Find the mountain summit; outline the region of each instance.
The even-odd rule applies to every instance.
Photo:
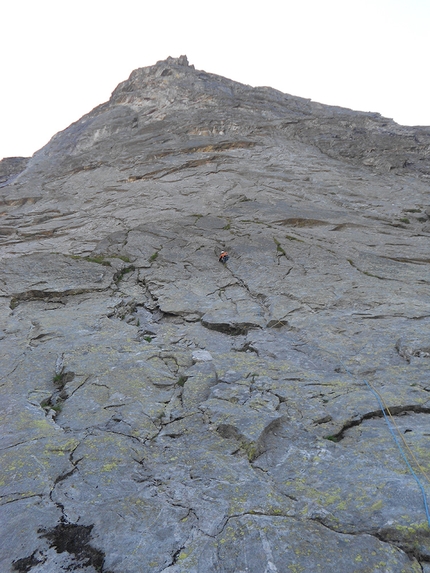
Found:
[[[403,127],[377,114],[326,106],[265,87],[253,88],[194,68],[183,55],[135,71],[102,104],[57,135],[30,159],[11,158],[0,163],[1,224],[0,229],[0,353],[2,369],[1,572],[198,573],[320,571],[417,573],[430,561],[429,515],[426,500],[430,462],[428,440],[430,339],[429,268],[430,208],[430,128]],[[218,261],[222,250],[230,255],[224,265]]]

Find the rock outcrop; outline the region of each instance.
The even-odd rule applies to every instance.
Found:
[[[0,161],[0,187],[7,183],[11,183],[12,178],[17,175],[24,170],[27,165],[29,161],[29,158],[19,157],[8,157]]]
[[[1,469],[1,572],[203,573],[366,572],[430,572],[430,532],[422,492],[430,493],[429,415],[430,411],[430,248],[430,128],[402,127],[381,116],[322,105],[266,88],[252,88],[196,69],[182,55],[136,71],[113,91],[111,99],[60,133],[30,159],[1,163],[0,267],[2,424]],[[218,253],[225,248],[231,256],[226,266],[218,263]],[[422,491],[407,466],[398,444],[423,485]],[[386,409],[387,426],[378,398]]]

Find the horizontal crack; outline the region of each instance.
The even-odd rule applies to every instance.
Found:
[[[364,420],[377,418],[381,418],[385,415],[400,415],[407,412],[421,413],[430,414],[430,407],[413,404],[414,405],[396,406],[389,407],[389,412],[385,408],[383,413],[381,409],[373,411],[367,413],[355,420],[350,420],[346,422],[340,431],[335,434],[326,437],[326,439],[330,439],[331,441],[338,442],[342,440],[346,431],[353,427],[360,425]]]
[[[22,302],[27,302],[43,300],[47,299],[56,301],[64,297],[73,296],[90,293],[107,291],[109,287],[98,288],[89,289],[81,288],[70,289],[63,291],[49,291],[31,290],[21,293],[16,294],[11,297],[10,306],[11,310],[15,309],[18,304]]]
[[[416,529],[411,537],[409,532],[405,535],[395,529],[388,529],[377,530],[379,531],[372,534],[382,542],[390,544],[403,551],[412,559],[413,558],[421,562],[430,562],[430,548],[425,552],[421,550],[419,546],[420,542],[420,537],[422,542],[427,541],[428,544],[428,537],[429,539],[428,528],[420,531]]]
[[[402,551],[410,558],[422,562],[430,562],[430,553],[424,553],[418,549],[418,537],[420,533],[422,540],[428,540],[428,530],[426,528],[421,531],[415,531],[411,539],[402,538],[402,533],[395,529],[378,529],[378,531],[368,530],[349,530],[348,528],[331,526],[325,522],[322,517],[314,517],[309,519],[317,523],[332,532],[341,535],[350,535],[354,536],[369,535],[375,538],[380,542],[385,543]]]

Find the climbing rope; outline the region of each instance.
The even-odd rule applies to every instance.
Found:
[[[426,493],[424,487],[409,461],[395,432],[393,426],[395,427],[408,452],[409,452],[418,469],[430,484],[430,480],[425,471],[419,463],[400,431],[389,409],[384,400],[377,390],[365,379],[363,378],[364,383],[376,398],[379,406],[389,430],[400,453],[407,467],[417,484],[421,492],[426,516],[429,527],[430,527],[430,513]],[[324,352],[333,356],[337,359],[344,369],[352,378],[356,379],[356,376],[350,371],[339,357],[333,353],[324,349],[319,349]],[[278,321],[280,327],[282,323]]]
[[[393,425],[395,427],[398,433],[420,472],[427,480],[430,484],[430,480],[426,473],[419,463],[399,430],[389,409],[381,395],[377,391],[367,380],[363,378],[364,382],[370,391],[374,394],[390,432],[401,455],[406,464],[407,467],[417,484],[421,492],[427,521],[430,528],[430,513],[426,493],[424,487],[408,459],[393,429]],[[324,349],[319,349],[324,352],[333,356],[337,359],[344,369],[354,380],[356,377],[345,365],[336,354]],[[278,326],[283,326],[282,320],[271,326],[271,328]]]
[[[392,414],[381,396],[366,379],[363,378],[363,381],[376,398],[390,432],[396,444],[398,449],[410,472],[417,484],[421,492],[428,525],[430,526],[430,514],[425,489],[409,461],[395,432],[393,429],[392,424],[394,425],[398,433],[418,468],[427,480],[430,481],[426,473],[416,459],[402,435],[393,418]],[[357,377],[339,360],[340,363],[348,374],[355,379]]]
[[[430,484],[430,479],[426,472],[419,462],[416,458],[413,452],[406,441],[397,425],[393,416],[391,413],[389,408],[380,393],[378,393],[376,389],[372,387],[373,391],[378,394],[379,397],[384,406],[384,408],[388,415],[392,424],[393,424],[405,447],[406,448],[418,469]]]

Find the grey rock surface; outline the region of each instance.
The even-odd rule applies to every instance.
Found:
[[[13,178],[23,171],[29,162],[29,158],[19,157],[8,157],[0,160],[0,187],[11,181]]]
[[[430,128],[403,127],[379,115],[326,106],[265,88],[253,88],[193,68],[183,55],[137,70],[113,91],[112,98],[57,135],[29,160],[2,162],[0,173],[0,340],[2,401],[1,440],[0,571],[7,573],[54,573],[70,571],[113,573],[262,573],[318,571],[416,573],[430,569],[430,531],[422,494],[430,495],[430,299]],[[382,403],[391,428],[424,490],[415,481],[382,414]],[[217,261],[223,248],[231,255],[226,266]]]

